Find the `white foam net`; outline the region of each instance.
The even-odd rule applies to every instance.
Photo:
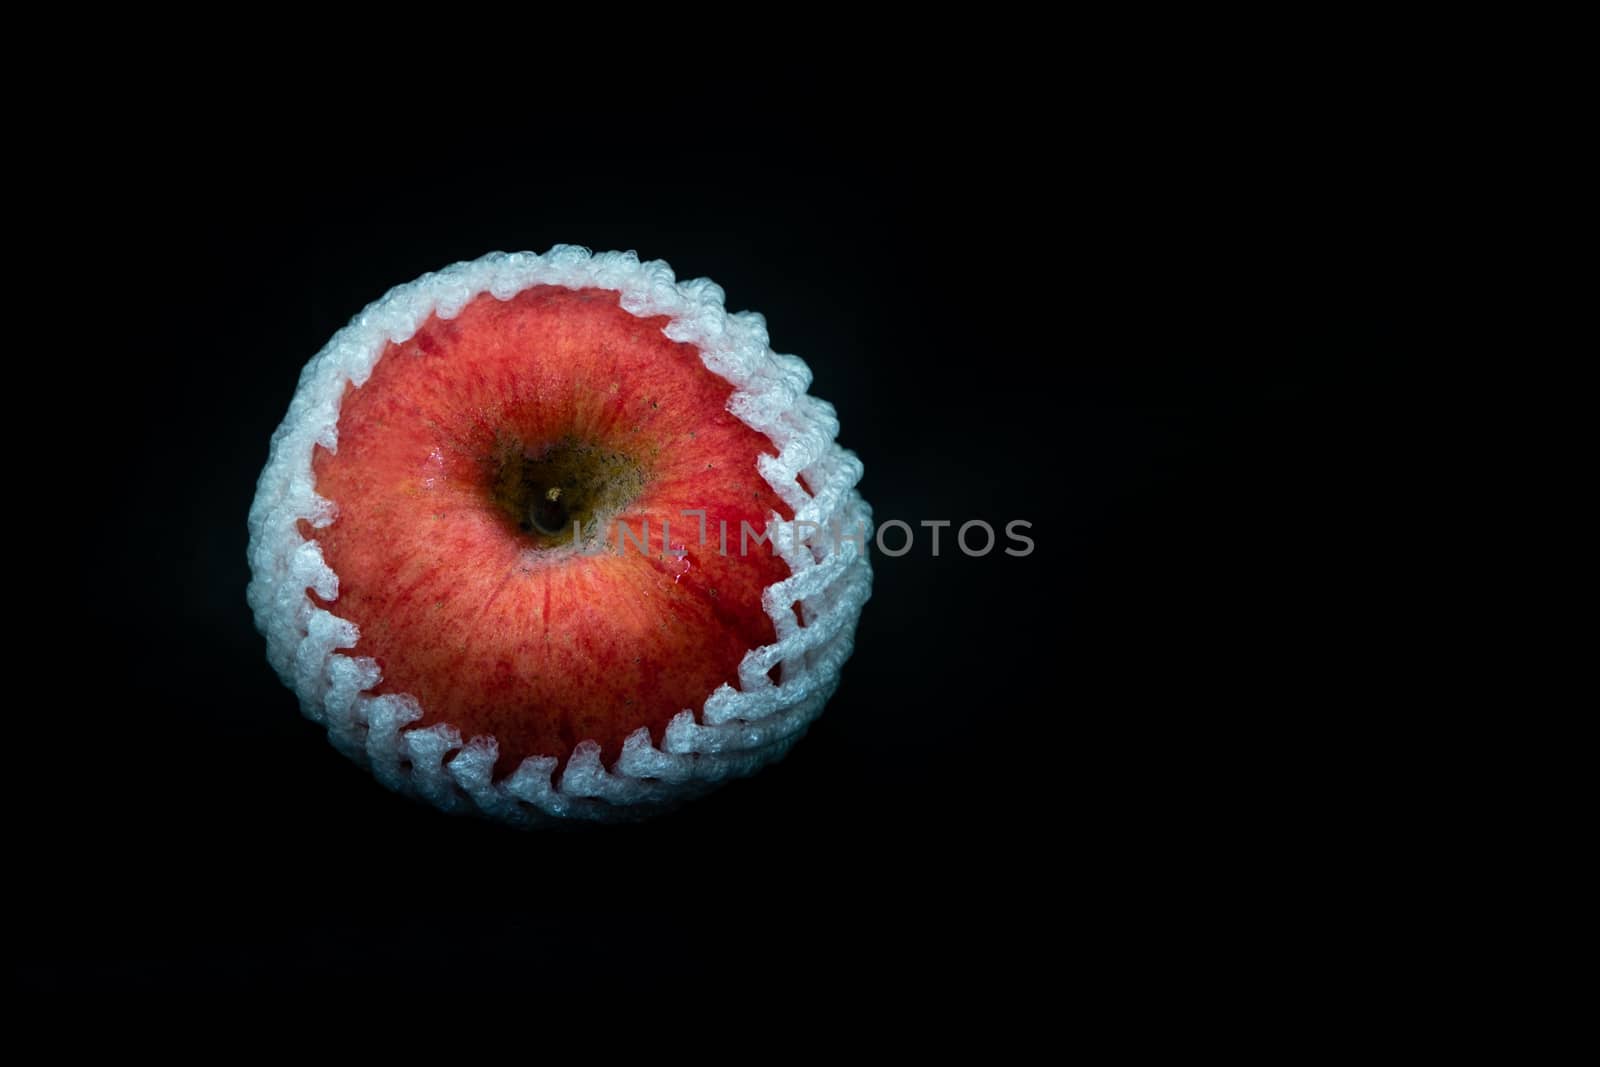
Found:
[[[250,607],[267,643],[270,663],[339,750],[370,769],[384,785],[453,812],[473,812],[524,825],[569,818],[607,820],[637,817],[776,760],[800,737],[836,689],[862,607],[870,595],[871,511],[855,489],[863,470],[857,456],[835,444],[839,424],[831,404],[806,394],[812,378],[802,359],[773,352],[760,314],[725,311],[723,290],[705,278],[679,283],[665,261],[640,262],[634,253],[592,253],[559,245],[546,254],[496,252],[399,285],[355,317],[304,368],[288,412],[275,434],[249,515]],[[334,521],[335,504],[317,495],[312,468],[314,446],[337,449],[339,408],[347,383],[363,386],[388,343],[408,341],[433,313],[449,320],[485,291],[502,300],[538,285],[615,290],[625,311],[643,317],[668,316],[667,338],[696,346],[707,368],[735,387],[727,406],[743,423],[769,436],[778,453],[760,457],[758,471],[793,512],[793,521],[771,516],[767,531],[792,574],[764,590],[763,605],[774,625],[776,642],[745,654],[736,686],[719,686],[699,709],[685,708],[670,721],[658,746],[643,726],[627,738],[615,764],[605,767],[596,741],[579,743],[558,776],[555,756],[530,757],[501,781],[491,779],[499,748],[493,736],[464,737],[450,724],[413,728],[424,712],[411,695],[368,695],[383,677],[375,660],[341,653],[357,644],[358,626],[337,616],[338,577],[325,562],[318,542],[301,537],[299,519],[319,529]],[[333,604],[334,612],[317,607],[306,590]],[[867,531],[861,542],[832,535],[834,528],[845,534]]]

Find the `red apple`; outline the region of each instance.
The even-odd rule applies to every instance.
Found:
[[[720,290],[705,280],[678,284],[665,264],[559,246],[547,256],[494,254],[403,285],[363,312],[307,366],[262,476],[250,517],[251,605],[275,668],[337,745],[392,787],[450,809],[532,824],[549,817],[620,818],[656,810],[784,754],[833,693],[872,579],[865,551],[871,514],[855,490],[861,463],[836,445],[833,409],[805,393],[811,377],[801,360],[772,353],[759,315],[725,313]]]

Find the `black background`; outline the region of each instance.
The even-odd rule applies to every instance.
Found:
[[[1392,304],[1412,265],[1407,131],[1363,121],[1333,94],[1274,102],[1046,110],[1021,132],[985,117],[924,119],[888,106],[830,109],[769,100],[717,115],[718,141],[535,109],[377,133],[359,118],[318,132],[264,111],[219,128],[167,121],[86,144],[106,233],[128,279],[114,337],[97,330],[97,379],[72,385],[86,425],[63,449],[87,470],[72,621],[98,641],[91,667],[66,655],[70,787],[42,772],[29,887],[37,890],[15,959],[25,985],[425,985],[715,987],[782,979],[958,983],[1019,952],[1052,967],[1091,952],[1108,967],[1137,968],[1145,952],[1218,936],[1240,898],[1268,911],[1318,870],[1303,844],[1336,845],[1364,729],[1351,661],[1365,656],[1360,545],[1377,507],[1351,508],[1386,419],[1372,386],[1398,373]],[[776,348],[804,356],[867,472],[861,488],[878,518],[1031,521],[1032,557],[930,555],[925,531],[906,558],[875,557],[876,583],[840,693],[782,764],[645,826],[528,834],[441,815],[387,793],[329,747],[269,669],[245,605],[245,512],[300,368],[347,319],[395,283],[490,250],[543,250],[557,242],[635,251],[723,285],[731,308],[763,311]]]

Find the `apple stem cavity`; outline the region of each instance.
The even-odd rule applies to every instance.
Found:
[[[581,530],[589,537],[600,536],[609,522],[628,508],[640,495],[648,481],[644,468],[629,455],[570,437],[533,449],[511,435],[500,436],[491,463],[491,492],[496,505],[534,547],[548,549],[572,545]]]

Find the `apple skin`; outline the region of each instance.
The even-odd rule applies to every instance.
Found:
[[[667,263],[558,245],[547,253],[491,253],[397,286],[358,314],[307,363],[272,444],[249,511],[249,602],[272,668],[335,747],[389,788],[444,810],[522,826],[639,820],[780,759],[804,734],[838,688],[872,584],[872,511],[856,489],[864,467],[838,440],[834,408],[808,393],[812,375],[801,359],[772,351],[762,316],[725,310],[722,290],[705,278],[679,282]],[[563,550],[552,515],[570,502],[575,512],[650,528],[650,552],[627,544],[616,558]],[[744,522],[775,546],[738,551]],[[591,489],[550,504],[546,484]],[[683,510],[705,509],[709,544]],[[729,523],[728,554],[713,550],[723,520]]]
[[[466,735],[492,735],[499,742],[495,776],[507,775],[528,756],[568,758],[580,740],[596,741],[606,762],[618,758],[624,739],[642,726],[659,742],[670,718],[736,678],[745,653],[776,640],[773,626],[762,607],[761,591],[790,573],[768,545],[738,551],[742,522],[761,532],[772,512],[791,519],[789,509],[757,472],[757,457],[777,449],[726,409],[733,386],[707,370],[694,347],[665,337],[666,317],[639,318],[621,309],[615,291],[539,286],[502,301],[481,293],[451,321],[432,316],[409,341],[388,346],[364,387],[348,387],[341,407],[337,452],[318,448],[313,463],[317,490],[338,509],[334,523],[314,534],[339,582],[338,600],[319,603],[360,627],[353,655],[373,657],[384,674],[376,693],[410,693],[424,709],[419,725],[450,724]],[[587,556],[569,546],[537,547],[493,499],[499,451],[508,439],[531,454],[562,440],[576,440],[631,457],[643,473],[643,490],[613,520],[650,536],[647,553],[612,530],[610,550]],[[699,518],[683,511],[704,510],[708,540],[701,545]],[[729,551],[720,552],[722,523],[731,533]],[[660,539],[670,530],[672,553]]]

